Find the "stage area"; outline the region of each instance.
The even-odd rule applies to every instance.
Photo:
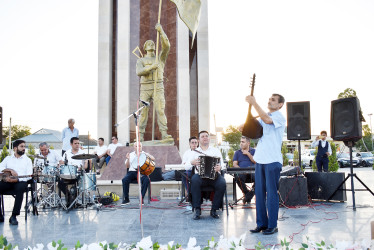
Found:
[[[280,208],[278,226],[279,232],[273,235],[251,234],[248,230],[256,226],[255,206],[254,202],[249,206],[238,205],[228,211],[230,216],[226,217],[226,211],[220,213],[220,219],[214,219],[209,216],[210,204],[204,203],[202,219],[198,221],[192,220],[192,212],[186,208],[187,204],[180,207],[177,200],[165,200],[157,201],[143,207],[143,215],[144,235],[152,237],[153,242],[157,241],[164,244],[170,241],[178,242],[185,247],[190,236],[196,237],[198,245],[205,246],[211,237],[218,239],[221,234],[225,237],[238,236],[247,232],[245,243],[246,248],[252,248],[260,241],[263,245],[272,244],[278,244],[285,238],[289,241],[293,239],[292,246],[301,247],[300,242],[305,241],[306,235],[311,239],[319,242],[323,240],[327,243],[333,243],[337,240],[360,241],[364,239],[370,240],[370,222],[374,220],[373,208],[374,204],[374,197],[367,191],[356,191],[356,202],[357,210],[353,212],[351,191],[347,191],[347,202],[327,203],[314,202],[308,206],[297,208]],[[93,207],[72,210],[68,213],[60,209],[39,209],[39,216],[29,215],[26,223],[24,213],[17,217],[19,222],[19,226],[11,226],[8,221],[14,201],[13,197],[5,196],[5,222],[0,224],[0,233],[7,237],[9,242],[18,244],[21,249],[41,243],[45,245],[53,240],[61,240],[68,248],[72,248],[78,240],[82,243],[91,243],[105,240],[116,243],[123,242],[129,243],[141,241],[141,230],[139,220],[139,209],[137,197],[131,198],[131,204],[124,208],[117,205],[99,210]],[[354,172],[374,191],[374,171],[370,168],[359,168]],[[363,188],[358,181],[354,182],[356,189]],[[347,173],[350,169],[340,169]],[[351,187],[349,181],[346,188]]]

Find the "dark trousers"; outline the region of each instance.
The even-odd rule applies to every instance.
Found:
[[[278,192],[279,184],[280,172],[282,168],[282,164],[278,162],[274,162],[269,164],[261,164],[257,163],[255,172],[256,188],[255,186],[256,204],[256,222],[258,227],[264,227],[273,228],[277,227],[278,214],[279,208],[279,199]]]
[[[328,172],[328,165],[329,161],[328,157],[316,157],[316,163],[318,171],[318,172],[322,172],[322,166],[324,172]]]
[[[185,187],[187,191],[187,197],[190,192],[190,187],[191,183],[190,182],[192,174],[192,170],[186,170],[184,174],[184,175],[182,175],[182,182]],[[185,174],[188,178],[188,181],[187,178],[184,176]]]
[[[12,216],[16,216],[20,214],[24,193],[26,190],[27,186],[27,182],[23,182],[9,183],[1,181],[0,182],[0,194],[4,194],[3,193],[8,191],[12,191],[15,196],[15,200],[13,209],[12,214]]]
[[[77,180],[59,180],[58,183],[58,187],[59,189],[65,196],[66,203],[68,206],[73,202],[77,195],[77,188],[76,186]],[[70,191],[69,189],[70,186]]]
[[[124,200],[128,200],[129,198],[129,187],[131,182],[135,180],[137,180],[137,171],[128,171],[126,175],[122,180],[123,192],[123,198]],[[141,193],[143,200],[148,188],[148,187],[150,183],[149,177],[144,175],[140,177],[141,181]]]
[[[247,193],[253,193],[254,196],[254,189],[255,185],[250,191],[246,185],[246,183],[255,183],[255,181],[254,174],[237,174],[239,175],[235,175],[235,177],[234,177],[237,184],[243,193],[243,194],[247,195]]]
[[[200,208],[201,206],[201,191],[202,187],[210,186],[214,188],[215,189],[214,194],[214,196],[212,204],[212,209],[217,210],[221,207],[222,207],[223,198],[226,188],[226,182],[222,175],[218,175],[218,177],[216,180],[206,179],[202,179],[198,174],[194,174],[191,179],[191,188],[192,202],[192,206],[195,208]]]
[[[66,151],[64,150],[62,150],[62,157]]]

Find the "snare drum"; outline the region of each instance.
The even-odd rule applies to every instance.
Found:
[[[57,167],[55,166],[44,166],[41,172],[42,176],[39,177],[40,181],[40,182],[44,182],[48,183],[50,182],[54,182],[57,172]]]
[[[149,175],[153,172],[155,168],[155,164],[147,154],[141,153],[139,159],[140,173],[143,175]]]
[[[79,187],[81,190],[81,191],[85,190],[90,191],[96,191],[96,174],[94,173],[84,173],[80,178],[78,182]]]
[[[62,165],[60,166],[59,175],[61,179],[67,179],[71,180],[73,179],[77,179],[79,175],[78,174],[78,167],[73,165]]]

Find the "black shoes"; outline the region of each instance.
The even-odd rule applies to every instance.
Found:
[[[121,206],[125,206],[129,204],[130,204],[130,203],[129,199],[126,199],[122,201]]]
[[[267,229],[267,227],[258,227],[258,225],[255,229],[251,229],[250,232],[253,233],[260,233],[262,231],[266,231]]]
[[[220,218],[219,217],[219,215],[217,214],[215,209],[212,209],[210,212],[210,216],[216,219]]]
[[[274,228],[269,228],[263,231],[263,234],[266,235],[270,235],[275,233],[278,232],[278,228],[276,227]]]
[[[9,223],[12,225],[18,225],[18,220],[17,222],[16,216],[11,216],[9,220]]]
[[[245,198],[243,200],[244,205],[246,203],[251,203],[251,201],[254,196],[254,191],[250,191],[245,194]]]
[[[194,220],[199,220],[201,215],[201,209],[199,208],[195,208],[195,211],[193,217]]]

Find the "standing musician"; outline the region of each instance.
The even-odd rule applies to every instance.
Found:
[[[66,151],[62,157],[65,165],[73,165],[78,167],[78,171],[80,170],[89,171],[88,164],[88,160],[77,160],[72,158],[72,156],[81,155],[79,154],[84,154],[84,152],[80,147],[79,137],[73,137],[70,139],[71,149],[67,151]],[[60,190],[64,193],[67,203],[68,207],[71,202],[72,202],[74,197],[76,194],[77,190],[73,188],[75,190],[72,192],[68,192],[68,185],[72,185],[71,184],[75,185],[77,181],[76,179],[71,180],[61,179],[60,179],[58,183],[58,186]]]
[[[226,189],[226,182],[224,178],[220,174],[221,169],[224,168],[223,160],[222,155],[219,149],[210,146],[210,141],[209,132],[205,131],[199,131],[199,141],[200,147],[197,148],[201,155],[206,155],[214,157],[220,157],[220,163],[215,166],[214,169],[218,174],[218,178],[214,180],[210,179],[201,178],[199,174],[195,173],[191,179],[191,185],[192,205],[195,211],[193,218],[195,220],[200,219],[201,213],[201,187],[208,186],[214,187],[215,190],[210,215],[218,220],[219,216],[216,211],[222,206],[223,197]],[[200,165],[199,158],[197,157],[190,163],[198,168]]]
[[[62,154],[63,156],[65,152],[71,149],[70,140],[73,137],[79,137],[79,131],[78,129],[74,127],[75,121],[75,120],[71,118],[71,119],[68,120],[68,127],[64,128],[62,132],[62,139],[63,143],[62,150]]]
[[[44,159],[36,158],[35,159],[33,164],[37,166],[44,165],[56,166],[64,164],[64,162],[62,159],[61,155],[59,155],[56,151],[50,150],[50,148],[47,142],[43,142],[39,144],[39,151],[40,149],[39,156],[40,156],[46,159],[46,162]]]
[[[3,174],[6,173],[10,173],[11,176],[15,177],[19,176],[32,175],[33,171],[32,160],[26,156],[25,153],[26,146],[25,141],[21,140],[16,140],[13,144],[14,155],[6,157],[0,164],[0,170]],[[4,180],[0,181],[0,195],[7,191],[14,191],[15,195],[15,200],[12,215],[9,220],[10,225],[18,225],[18,222],[16,218],[20,213],[20,211],[22,204],[24,193],[27,187],[27,182],[31,177],[23,178],[11,178],[9,177]],[[4,218],[2,214],[0,214],[0,222],[4,222]]]
[[[134,144],[134,151],[126,154],[126,161],[125,165],[128,170],[126,176],[122,179],[123,193],[123,200],[121,206],[124,206],[130,203],[129,198],[129,187],[131,182],[138,179],[137,178],[138,170],[137,143],[136,141]],[[140,179],[141,179],[141,186],[142,204],[144,204],[144,197],[147,191],[148,187],[150,183],[149,177],[145,175],[142,175]],[[140,155],[144,154],[146,155],[153,161],[156,159],[151,155],[143,151],[142,150],[142,145],[143,144],[139,143],[139,149]]]
[[[255,149],[250,147],[250,140],[247,136],[242,136],[240,143],[240,150],[236,151],[233,157],[233,167],[240,168],[244,168],[256,165],[256,163],[253,157],[255,153]],[[245,183],[248,182],[255,183],[255,179],[253,174],[239,174],[235,176],[235,180],[244,195],[243,203],[250,203],[255,193],[254,189],[255,185],[250,191]]]
[[[280,173],[282,168],[283,160],[281,150],[283,135],[286,124],[286,120],[279,110],[283,107],[285,101],[284,97],[278,94],[274,94],[269,98],[268,105],[269,112],[267,113],[260,107],[253,96],[247,96],[246,101],[255,108],[261,119],[259,120],[260,124],[263,128],[263,134],[257,145],[256,152],[253,159],[257,162],[255,172],[256,188],[255,186],[256,204],[256,219],[257,227],[249,232],[258,233],[262,231],[266,235],[278,232],[277,224],[279,207],[279,200],[278,193]]]
[[[323,170],[324,172],[328,172],[329,158],[328,158],[332,153],[331,147],[329,143],[328,143],[326,139],[327,137],[327,132],[325,131],[321,131],[320,136],[315,137],[317,138],[313,141],[311,147],[313,148],[318,147],[318,150],[316,158],[316,163],[318,170],[318,172],[322,172],[322,167],[323,165]]]

